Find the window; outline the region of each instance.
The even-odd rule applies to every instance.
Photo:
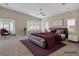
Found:
[[[49,23],[50,22],[46,21],[46,29],[49,30]]]
[[[75,25],[76,21],[75,19],[68,19],[67,24],[68,30],[71,31],[75,31],[76,27],[76,23]]]
[[[40,28],[40,22],[34,21],[27,21],[27,31],[39,30]]]
[[[8,20],[0,19],[0,29],[4,28],[9,31],[13,34],[15,34],[15,21],[13,20]]]

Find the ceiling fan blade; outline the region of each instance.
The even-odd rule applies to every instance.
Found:
[[[39,15],[42,16],[46,16],[46,13],[45,15],[42,8],[40,8],[40,12]]]
[[[41,14],[38,14],[40,13],[36,14],[38,16]]]
[[[43,16],[45,16],[47,15],[42,13]]]
[[[40,8],[40,12],[41,11],[44,9]]]

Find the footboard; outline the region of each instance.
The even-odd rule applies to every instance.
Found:
[[[29,35],[29,40],[36,44],[37,45],[43,48],[47,47],[46,46],[45,41],[43,38],[37,36],[31,35]]]

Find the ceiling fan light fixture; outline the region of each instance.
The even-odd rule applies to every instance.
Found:
[[[40,8],[40,13],[42,16],[46,16],[46,14],[44,13],[42,8]]]

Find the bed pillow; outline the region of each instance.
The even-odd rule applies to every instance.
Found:
[[[62,38],[63,40],[67,38],[66,37],[65,34],[59,34]]]
[[[56,33],[57,30],[56,29],[52,29],[50,32]]]
[[[56,33],[61,34],[63,34],[64,31],[62,30],[57,30]]]
[[[48,30],[47,31],[47,32],[51,32],[51,29],[50,29]]]

